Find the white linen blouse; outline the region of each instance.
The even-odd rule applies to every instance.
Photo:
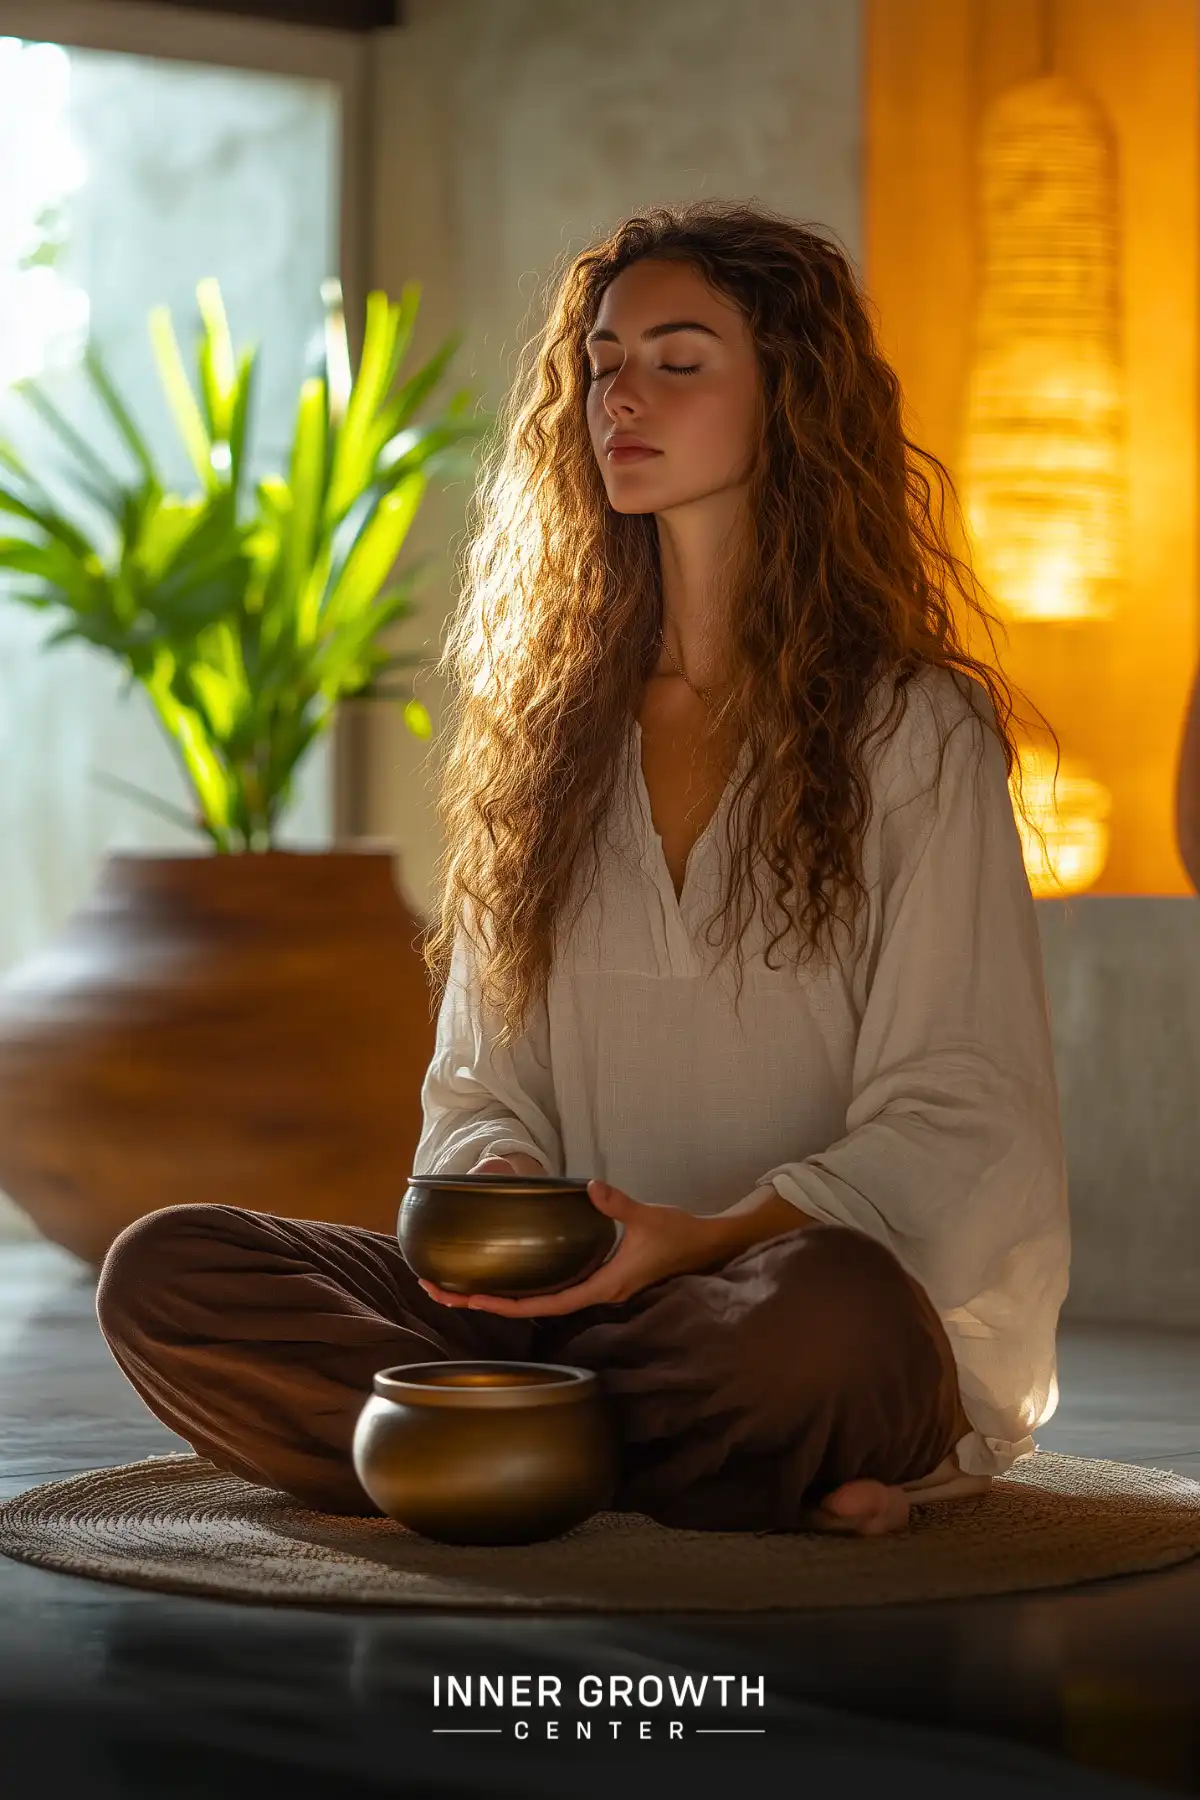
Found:
[[[524,1151],[554,1175],[601,1179],[644,1201],[711,1215],[766,1184],[813,1217],[863,1231],[886,1244],[929,1294],[949,1335],[970,1430],[955,1446],[965,1474],[997,1474],[1036,1449],[1031,1433],[1057,1410],[1056,1332],[1071,1260],[1066,1171],[1039,934],[999,744],[980,718],[991,706],[981,686],[930,666],[909,682],[907,712],[889,742],[867,747],[871,815],[864,835],[862,873],[868,892],[850,950],[798,967],[786,938],[763,960],[771,936],[756,906],[743,946],[746,975],[736,1017],[734,959],[701,940],[723,888],[725,819],[749,754],[746,746],[712,818],[693,846],[677,902],[641,769],[641,725],[633,718],[592,894],[568,934],[560,924],[546,997],[515,1044],[499,1049],[472,976],[473,952],[460,926],[422,1092],[423,1122],[414,1173],[464,1173],[485,1154]],[[937,744],[950,733],[938,782]]]

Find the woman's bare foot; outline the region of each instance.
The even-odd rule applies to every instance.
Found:
[[[992,1475],[966,1475],[952,1453],[927,1475],[899,1486],[889,1486],[875,1479],[861,1478],[850,1481],[830,1492],[820,1504],[802,1514],[802,1529],[833,1531],[856,1535],[877,1535],[905,1528],[909,1523],[911,1496],[918,1496],[918,1504],[974,1496],[989,1491]]]
[[[803,1529],[830,1531],[854,1535],[877,1535],[905,1528],[909,1521],[910,1503],[908,1494],[902,1487],[886,1485],[878,1480],[863,1478],[847,1482],[827,1495],[820,1505],[807,1510],[802,1519]]]

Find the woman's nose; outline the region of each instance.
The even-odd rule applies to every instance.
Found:
[[[609,410],[624,411],[637,404],[638,398],[636,385],[623,369],[616,373],[606,386],[603,398],[605,407]]]

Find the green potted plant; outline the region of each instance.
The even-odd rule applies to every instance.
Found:
[[[173,492],[93,345],[84,369],[131,469],[116,475],[110,450],[84,439],[34,381],[19,387],[64,453],[78,506],[65,508],[24,456],[0,444],[0,510],[11,522],[0,542],[0,577],[13,599],[60,616],[48,644],[83,639],[116,659],[151,703],[195,796],[191,815],[124,782],[119,785],[197,833],[197,853],[108,856],[92,897],[54,941],[23,962],[0,985],[0,1185],[46,1235],[96,1264],[122,1226],[154,1208],[199,1198],[392,1229],[420,1128],[420,1085],[433,1045],[433,1009],[414,915],[396,885],[389,851],[283,851],[276,841],[301,763],[347,701],[401,698],[408,729],[428,738],[431,722],[419,700],[392,685],[396,671],[421,659],[389,651],[383,634],[412,612],[416,567],[396,574],[396,561],[431,478],[470,468],[470,448],[487,424],[462,388],[432,417],[417,422],[461,342],[456,334],[398,384],[419,306],[419,285],[368,295],[361,356],[352,374],[339,283],[326,282],[323,367],[301,384],[288,470],[251,482],[246,468],[257,350],[235,354],[217,282],[200,282],[196,386],[189,381],[168,309],[149,315],[158,373],[199,484],[190,496]]]

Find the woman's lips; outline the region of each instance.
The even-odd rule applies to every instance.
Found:
[[[657,450],[640,446],[615,446],[607,451],[608,458],[615,462],[624,462],[638,460],[660,454]]]

